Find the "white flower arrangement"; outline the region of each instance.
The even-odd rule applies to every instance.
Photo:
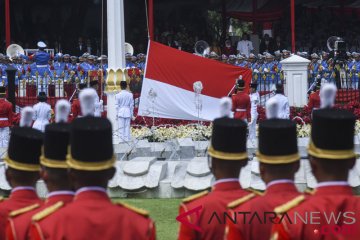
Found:
[[[174,139],[179,138],[192,138],[193,141],[204,141],[210,139],[211,135],[212,125],[209,126],[192,124],[190,125],[168,126],[161,126],[149,128],[147,127],[139,127],[131,128],[131,132],[132,136],[138,139],[147,139],[153,142],[163,142]]]
[[[179,138],[190,138],[194,141],[205,141],[211,138],[212,129],[212,125],[206,126],[204,125],[191,124],[187,125],[178,125],[180,126],[171,125],[152,127],[151,128],[143,126],[144,127],[131,127],[131,135],[137,139],[147,139],[152,142],[163,142],[174,139]],[[310,137],[311,133],[311,124],[297,124],[297,135],[299,138]],[[356,121],[355,130],[355,134],[360,134],[360,121]]]

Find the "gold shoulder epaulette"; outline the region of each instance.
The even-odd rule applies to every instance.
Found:
[[[306,188],[304,191],[305,194],[313,195],[315,192],[315,190],[314,189]]]
[[[274,209],[274,211],[276,214],[280,214],[284,213],[293,208],[297,206],[306,199],[304,195],[301,195],[297,197],[284,204],[279,206]]]
[[[15,217],[19,215],[23,214],[40,207],[40,204],[36,203],[38,204],[35,204],[22,208],[15,210],[10,212],[9,217]]]
[[[32,221],[39,221],[50,215],[59,209],[64,205],[64,202],[60,201],[50,206],[39,212],[32,217]]]
[[[200,192],[196,194],[195,194],[183,199],[182,201],[183,203],[187,203],[199,198],[204,196],[208,194],[210,192],[206,190],[201,192]]]
[[[256,194],[256,195],[260,195],[260,196],[264,195],[264,193],[255,189],[249,188],[250,189],[246,189],[249,191]]]
[[[245,195],[245,196],[231,202],[227,205],[228,208],[232,208],[231,209],[236,207],[248,201],[258,195],[254,193],[252,193]]]
[[[149,216],[149,212],[143,209],[135,207],[131,205],[121,202],[117,203],[117,204],[122,206],[135,212],[143,216],[147,217]]]
[[[0,196],[0,202],[4,200],[4,197]]]

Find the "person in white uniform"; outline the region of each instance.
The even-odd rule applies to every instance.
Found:
[[[251,83],[250,86],[250,93],[251,111],[251,120],[249,124],[248,123],[249,131],[249,139],[256,139],[256,126],[258,115],[258,110],[257,112],[258,105],[260,102],[260,96],[258,92],[257,91],[257,84],[255,83]]]
[[[283,86],[282,84],[276,84],[276,89],[275,96],[271,97],[276,99],[278,103],[278,118],[283,119],[289,119],[290,117],[290,110],[288,98],[284,95],[284,91]]]
[[[22,127],[31,127],[33,122],[34,115],[34,111],[32,107],[28,106],[22,108],[20,117],[20,121],[19,126]]]
[[[118,128],[120,140],[122,142],[131,140],[130,131],[130,123],[133,116],[134,105],[133,94],[130,92],[126,90],[127,86],[127,82],[122,80],[120,84],[121,90],[119,93],[115,95],[115,102],[117,113],[118,124]]]
[[[243,54],[248,58],[250,53],[254,50],[253,44],[252,43],[249,39],[249,36],[246,34],[244,34],[241,41],[238,42],[237,46],[237,50],[239,54]]]
[[[321,87],[319,95],[320,99],[320,108],[332,108],[335,104],[336,95],[337,91],[337,87],[332,83],[324,83]]]
[[[49,125],[49,121],[51,118],[51,107],[50,105],[46,103],[47,97],[45,92],[40,92],[38,98],[38,100],[39,102],[33,106],[34,112],[34,116],[33,120],[34,120],[33,128],[39,130],[43,132],[45,131],[45,127],[48,123]]]
[[[101,117],[103,110],[104,112],[103,104],[103,100],[100,100],[98,94],[96,94],[95,99],[95,105],[94,116],[97,117]],[[90,84],[90,85],[97,93],[98,89],[98,81],[91,81]]]
[[[278,102],[276,98],[271,98],[266,101],[265,108],[266,119],[275,119],[279,118],[279,106]]]
[[[67,123],[69,118],[71,105],[70,105],[69,101],[65,100],[66,99],[61,99],[56,102],[55,109],[55,122],[58,123]]]

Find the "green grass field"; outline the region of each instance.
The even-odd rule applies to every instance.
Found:
[[[182,199],[113,199],[114,202],[122,202],[130,204],[136,207],[142,208],[149,211],[151,217],[155,222],[156,226],[157,238],[159,240],[174,240],[177,238],[178,228],[178,223],[175,218],[178,214],[178,206]]]

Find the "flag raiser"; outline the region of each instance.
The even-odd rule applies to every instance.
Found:
[[[250,69],[238,67],[213,60],[197,56],[151,41],[149,41],[148,54],[146,68],[141,93],[139,111],[139,116],[146,116],[175,119],[192,120],[198,120],[199,113],[196,107],[196,101],[201,101],[202,108],[200,112],[200,119],[210,121],[219,116],[219,98],[227,96],[235,84],[235,81],[241,74],[246,84],[245,92],[248,92],[249,84],[251,80],[252,73]],[[196,100],[193,85],[197,81],[202,82],[203,88],[200,98]]]

